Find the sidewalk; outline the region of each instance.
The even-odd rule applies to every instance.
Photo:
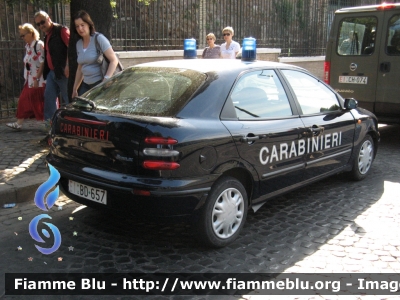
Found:
[[[24,120],[23,129],[19,131],[8,128],[5,124],[10,122],[14,122],[16,118],[0,120],[0,204],[2,208],[6,204],[18,203],[32,200],[37,188],[48,179],[48,169],[45,164],[45,158],[48,153],[48,147],[40,146],[37,142],[45,136],[42,125],[37,120]]]

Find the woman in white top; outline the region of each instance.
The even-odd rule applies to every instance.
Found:
[[[46,83],[42,75],[44,66],[44,44],[39,38],[39,33],[30,23],[26,23],[19,26],[19,31],[20,37],[25,43],[26,54],[23,60],[24,64],[24,75],[25,81],[24,86],[19,98],[16,116],[18,121],[11,123],[7,123],[6,126],[16,130],[21,130],[24,119],[35,118],[39,121],[43,121],[44,105],[44,92]]]
[[[86,11],[81,10],[73,18],[75,26],[72,30],[78,34],[80,39],[78,40],[76,45],[78,66],[73,87],[72,98],[82,94],[98,84],[112,76],[118,64],[118,59],[108,40],[104,35],[98,34],[97,40],[104,55],[109,60],[109,64],[107,72],[103,78],[101,70],[101,65],[97,61],[98,55],[95,40],[95,33],[96,35],[94,24],[89,15]]]
[[[232,40],[233,34],[234,36],[234,32],[233,28],[228,26],[229,27],[225,27],[222,31],[225,42],[221,46],[221,57],[225,59],[235,59],[237,54],[240,50],[240,44]]]

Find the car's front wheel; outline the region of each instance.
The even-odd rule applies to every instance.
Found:
[[[369,135],[367,135],[360,144],[360,146],[357,150],[356,156],[355,156],[353,164],[353,168],[351,172],[351,177],[355,180],[361,180],[365,178],[370,170],[374,157],[374,143],[372,137]]]
[[[213,187],[201,212],[200,218],[196,224],[198,235],[201,241],[209,246],[216,247],[223,247],[234,241],[238,236],[245,222],[247,214],[248,204],[247,194],[245,189],[241,183],[236,179],[231,177],[223,177],[216,182]]]

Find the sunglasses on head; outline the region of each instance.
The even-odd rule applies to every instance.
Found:
[[[230,36],[232,34],[228,33],[223,33],[223,36]]]
[[[43,20],[35,24],[38,26],[39,28],[40,26],[45,24],[45,22],[47,21]]]

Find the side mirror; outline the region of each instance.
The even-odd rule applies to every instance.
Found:
[[[358,107],[358,101],[353,98],[346,98],[344,104],[345,109],[349,109],[348,110],[354,109]]]

